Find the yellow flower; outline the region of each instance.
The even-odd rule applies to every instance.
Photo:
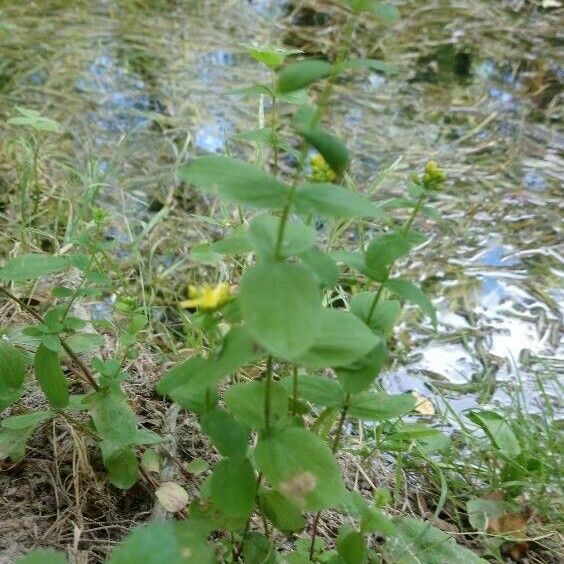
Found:
[[[432,184],[437,185],[445,181],[446,175],[443,169],[439,168],[438,164],[434,161],[431,160],[427,162],[425,168],[425,173],[423,177],[423,181],[427,184]]]
[[[181,308],[196,308],[209,311],[217,309],[229,301],[231,298],[229,285],[225,283],[221,283],[213,287],[209,285],[205,285],[201,287],[188,286],[188,295],[189,299],[183,301],[179,304]]]
[[[317,154],[312,156],[310,160],[312,171],[311,175],[310,180],[314,182],[331,182],[335,180],[337,176],[330,166],[325,160],[321,154]]]

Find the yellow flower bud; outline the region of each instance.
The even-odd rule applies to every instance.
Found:
[[[187,308],[191,309],[196,308],[201,310],[210,311],[217,309],[229,301],[231,297],[229,285],[225,283],[220,283],[214,287],[207,285],[200,287],[188,286],[188,295],[189,299],[183,301],[179,304],[181,308]]]

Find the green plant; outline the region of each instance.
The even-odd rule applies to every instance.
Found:
[[[481,561],[442,532],[421,521],[390,517],[381,504],[346,489],[336,457],[349,420],[376,422],[384,439],[412,442],[418,429],[398,426],[415,405],[413,395],[387,395],[374,383],[387,358],[387,343],[404,301],[413,302],[436,324],[433,304],[414,283],[394,275],[394,267],[421,238],[412,228],[430,193],[440,188],[446,177],[434,162],[428,162],[423,175],[410,178],[407,197],[378,204],[352,189],[348,171],[350,156],[344,143],[322,125],[335,81],[343,72],[366,69],[393,70],[380,61],[348,58],[349,44],[359,17],[369,11],[389,22],[397,16],[395,8],[368,0],[346,1],[353,12],[334,62],[311,60],[286,63],[287,51],[251,46],[248,52],[272,71],[272,82],[243,89],[238,93],[266,95],[271,98],[271,126],[237,136],[272,149],[271,171],[230,157],[200,157],[178,171],[180,180],[239,206],[242,226],[236,233],[210,245],[212,252],[236,259],[243,270],[239,290],[230,296],[224,281],[215,287],[192,288],[184,307],[197,310],[193,316],[211,350],[171,368],[156,389],[199,417],[201,429],[208,436],[221,457],[201,488],[199,499],[190,502],[187,519],[178,523],[157,523],[137,530],[115,551],[109,562],[166,561],[324,562],[356,564],[386,558],[393,562],[440,561],[456,556],[468,562]],[[83,274],[77,288],[54,288],[55,304],[41,317],[7,288],[0,291],[33,314],[38,323],[22,331],[31,343],[35,374],[51,409],[6,418],[1,422],[0,447],[4,458],[21,459],[25,443],[37,427],[56,416],[65,418],[97,439],[112,482],[120,488],[128,488],[138,479],[138,446],[158,442],[158,436],[139,428],[120,383],[126,376],[123,369],[147,318],[127,297],[118,301],[120,350],[110,358],[92,358],[86,366],[75,343],[86,341],[87,348],[100,346],[100,335],[81,333],[85,322],[71,314],[74,300],[109,285],[103,265],[107,245],[97,236],[104,214],[95,214],[90,230],[73,240],[82,251],[69,256],[24,255],[11,260],[0,272],[0,280],[18,283],[75,267]],[[9,368],[2,377],[4,407],[18,400],[23,392],[26,360],[9,337],[0,350]],[[353,525],[343,525],[332,549],[318,539],[318,523],[327,509],[349,516]],[[277,109],[279,104],[297,105],[289,128],[301,140],[298,151],[284,136]],[[85,395],[70,395],[69,378],[62,372],[62,355],[89,389]],[[358,233],[362,244],[358,250],[333,250],[337,237],[348,230]],[[282,179],[278,163],[284,151],[298,157],[294,176]],[[308,515],[312,516],[311,530],[287,549],[279,542],[282,535],[305,530]],[[331,241],[320,237],[313,225],[318,216],[333,222]],[[411,210],[403,224],[392,221],[386,213],[395,207]],[[326,81],[316,104],[310,104],[306,89]],[[172,506],[187,504],[180,489],[168,488]],[[377,553],[366,541],[373,532],[386,539]],[[248,365],[260,369],[260,378],[240,376]],[[309,181],[305,179],[311,149],[316,151]],[[88,411],[88,423],[74,420],[74,411]],[[364,290],[351,295],[345,282],[359,285]],[[42,553],[43,562],[62,560],[58,555]],[[263,210],[261,214],[245,215],[244,208]],[[263,523],[259,529],[251,519],[255,513]]]

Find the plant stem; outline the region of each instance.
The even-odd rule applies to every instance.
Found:
[[[59,337],[62,347],[69,356],[80,369],[82,379],[95,390],[99,389],[98,385],[90,371],[74,351],[70,347],[63,338]],[[40,323],[43,323],[43,318],[33,310],[30,306],[7,290],[0,287],[0,292],[13,301],[30,314],[34,319]]]
[[[272,355],[269,355],[267,359],[267,363],[265,379],[265,398],[264,405],[265,427],[265,432],[269,434],[270,428],[271,406],[272,371],[272,364],[273,362]]]
[[[292,372],[293,384],[292,407],[292,415],[295,417],[297,414],[298,389],[298,373],[297,366],[293,364]]]
[[[426,195],[423,193],[418,200],[408,219],[402,229],[402,234],[404,237],[408,235],[413,223],[423,204]],[[374,313],[383,293],[384,285],[381,284],[372,302],[366,321],[369,326]],[[391,264],[387,270],[386,279],[389,277],[392,266]]]
[[[349,408],[350,398],[351,398],[350,394],[346,394],[344,402],[332,447],[333,455],[337,452],[339,448],[347,413]],[[315,516],[312,525],[312,534],[309,555],[309,559],[312,560],[315,549],[315,542],[317,535],[318,524],[320,519],[321,511],[318,511]]]
[[[308,144],[304,141],[293,180],[288,194],[286,203],[283,209],[279,225],[274,255],[276,259],[280,259],[286,224],[293,204],[298,183],[304,168],[308,150]],[[309,125],[310,128],[314,128],[319,122],[330,98],[337,74],[335,73],[328,78],[324,89],[319,99],[315,113]],[[358,16],[350,19],[340,44],[335,64],[338,65],[344,62],[349,53],[353,34],[358,22]]]

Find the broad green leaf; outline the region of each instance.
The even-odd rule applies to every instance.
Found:
[[[510,426],[504,417],[492,411],[473,411],[467,415],[468,418],[483,429],[495,446],[500,451],[509,458],[513,458],[517,456],[521,453],[521,448],[518,440]]]
[[[239,299],[242,315],[249,333],[263,346],[269,351],[283,358],[291,360],[305,352],[314,342],[320,330],[320,321],[321,307],[319,286],[316,277],[303,266],[278,262],[261,262],[246,271],[241,280]]]
[[[243,548],[243,554],[244,562],[248,563],[273,564],[277,564],[279,561],[277,557],[277,552],[274,546],[263,534],[256,532],[252,532],[247,535]]]
[[[437,429],[418,423],[412,423],[398,422],[388,434],[387,441],[389,450],[406,451],[415,445],[419,451],[428,454],[442,450],[448,447],[450,443],[449,437]]]
[[[7,263],[4,267],[0,269],[0,280],[19,282],[23,282],[66,269],[69,263],[67,257],[63,257],[43,254],[29,254],[16,257]]]
[[[127,399],[117,382],[109,387],[98,391],[91,395],[88,399],[90,406],[90,414],[97,432],[101,435],[104,440],[113,445],[127,445],[134,444],[137,436],[137,424],[135,414],[128,404]]]
[[[336,261],[342,263],[359,272],[368,276],[368,270],[365,263],[364,258],[364,253],[359,252],[347,251],[336,251],[330,254]]]
[[[64,553],[48,548],[40,548],[29,553],[25,556],[17,560],[15,564],[67,564],[68,561]]]
[[[330,255],[317,249],[311,249],[299,255],[300,260],[318,277],[323,288],[331,288],[337,284],[340,276],[340,272],[336,262]]]
[[[324,158],[334,172],[339,176],[343,174],[349,165],[350,157],[347,149],[343,142],[333,135],[326,131],[320,128],[302,130],[301,132],[304,137]]]
[[[386,215],[381,208],[360,194],[337,185],[328,183],[311,183],[298,187],[294,202],[297,213],[304,215],[312,213],[339,219],[345,219],[361,217],[385,219]]]
[[[16,348],[6,340],[0,337],[0,412],[20,398],[24,391],[23,384],[26,374],[26,364],[23,354]]]
[[[437,322],[436,311],[432,303],[429,299],[419,288],[409,281],[398,278],[385,281],[385,286],[391,291],[399,297],[409,301],[420,307],[422,311],[429,316],[434,326],[436,326]]]
[[[351,313],[338,310],[324,308],[320,313],[321,328],[315,340],[310,348],[298,358],[298,363],[314,368],[346,366],[368,353],[381,341],[380,337],[374,334],[364,323]]]
[[[51,406],[56,409],[63,409],[69,404],[69,387],[68,382],[62,369],[59,354],[49,349],[42,343],[35,352],[34,363],[35,373],[42,390]]]
[[[299,396],[314,404],[329,407],[334,407],[339,408],[343,406],[344,400],[344,391],[338,381],[318,376],[304,375],[299,375],[297,379]],[[282,379],[280,382],[289,394],[292,392],[294,382],[292,376]]]
[[[54,416],[53,412],[47,410],[45,411],[39,411],[8,417],[2,420],[0,426],[6,429],[19,430],[36,427],[40,424]]]
[[[277,88],[277,92],[282,94],[302,89],[306,87],[320,79],[328,76],[333,72],[333,68],[331,64],[322,60],[304,60],[287,65],[278,73]]]
[[[337,541],[337,550],[345,564],[363,564],[367,562],[366,548],[363,534],[350,528],[350,526],[345,525]]]
[[[223,239],[210,244],[209,248],[214,252],[222,254],[231,255],[243,254],[252,251],[253,247],[246,233],[235,233]]]
[[[201,475],[209,469],[209,463],[202,458],[195,458],[189,463],[185,465],[185,469],[192,474],[197,475]]]
[[[269,259],[275,257],[278,234],[280,222],[280,218],[269,215],[262,215],[252,220],[249,227],[248,236],[259,256]],[[311,227],[306,225],[300,221],[296,222],[288,222],[285,227],[283,243],[280,250],[281,256],[286,257],[300,254],[310,249],[314,246],[316,239],[316,231]]]
[[[162,443],[165,440],[160,435],[142,426],[136,430],[134,441],[134,445],[153,445]]]
[[[217,508],[228,517],[245,519],[249,516],[255,504],[256,486],[256,479],[254,470],[248,458],[223,458],[214,468],[211,478],[211,492],[212,498]]]
[[[365,420],[381,421],[403,416],[412,411],[415,405],[416,400],[412,394],[400,394],[394,395],[383,393],[362,392],[351,399],[349,406],[348,416]]]
[[[11,388],[18,388],[23,384],[26,374],[26,366],[23,354],[14,346],[0,336],[0,388],[4,386]]]
[[[396,517],[393,521],[396,526],[396,532],[386,542],[384,546],[384,553],[388,560],[396,564],[437,564],[445,562],[455,562],[459,564],[486,564],[487,561],[479,557],[473,552],[457,543],[451,536],[426,522],[410,517]]]
[[[351,394],[355,394],[368,390],[384,366],[388,356],[387,348],[383,339],[379,344],[365,356],[358,359],[347,366],[337,368],[336,373],[345,391]]]
[[[104,340],[103,336],[97,333],[75,333],[66,338],[66,342],[73,352],[78,353],[84,353],[100,347],[104,344]]]
[[[199,530],[193,523],[193,517],[178,523],[171,521],[159,521],[146,525],[137,526],[112,553],[107,564],[187,564],[191,562],[202,564],[216,564],[216,560],[206,540],[207,534]]]
[[[274,526],[281,531],[286,533],[298,531],[302,530],[305,526],[305,520],[300,510],[287,498],[277,491],[271,489],[270,491],[259,494],[258,502],[261,509]]]
[[[143,469],[149,472],[159,473],[161,468],[161,458],[157,451],[153,449],[148,449],[143,452],[141,459],[141,465]]]
[[[271,208],[281,208],[285,205],[288,191],[287,186],[268,173],[257,167],[242,161],[223,156],[207,156],[197,158],[187,165],[180,168],[178,174],[180,179],[193,185],[204,192],[217,192],[220,197],[228,201],[249,206]]]
[[[370,272],[371,278],[377,281],[385,281],[388,277],[389,266],[396,260],[408,254],[410,249],[409,241],[399,232],[392,232],[378,235],[372,239],[365,253],[365,262]]]
[[[202,429],[210,438],[212,442],[222,456],[240,456],[245,454],[248,448],[249,432],[248,427],[242,424],[226,411],[218,408],[203,415],[201,419],[201,425]]]
[[[267,385],[265,381],[253,381],[253,382],[233,384],[224,394],[224,402],[228,408],[238,420],[253,429],[263,429],[267,427],[265,416],[265,398]],[[289,396],[283,386],[277,382],[272,382],[270,386],[270,404],[269,427],[278,427],[287,421]]]
[[[241,367],[258,359],[262,356],[249,334],[244,328],[235,326],[227,334],[224,338],[220,348],[207,358],[197,357],[188,360],[176,365],[158,382],[156,387],[158,392],[163,395],[169,395],[180,402],[179,398],[187,399],[191,397],[194,401],[212,387],[224,377],[229,375]]]
[[[388,300],[380,299],[372,313],[369,324],[372,329],[378,333],[386,337],[390,336],[397,321],[401,313],[401,305],[399,301],[395,300]],[[351,312],[367,323],[376,294],[369,292],[362,292],[352,297],[350,306]]]
[[[109,441],[105,440],[99,443],[102,454],[103,461],[113,485],[121,489],[128,489],[134,485],[137,481],[139,476],[139,471],[135,448],[133,445],[123,445],[112,443]]]
[[[345,490],[339,467],[328,445],[317,435],[305,429],[294,427],[270,435],[261,437],[255,450],[255,459],[258,468],[271,483],[272,487],[291,500],[301,509],[318,510],[337,505],[345,494]]]

